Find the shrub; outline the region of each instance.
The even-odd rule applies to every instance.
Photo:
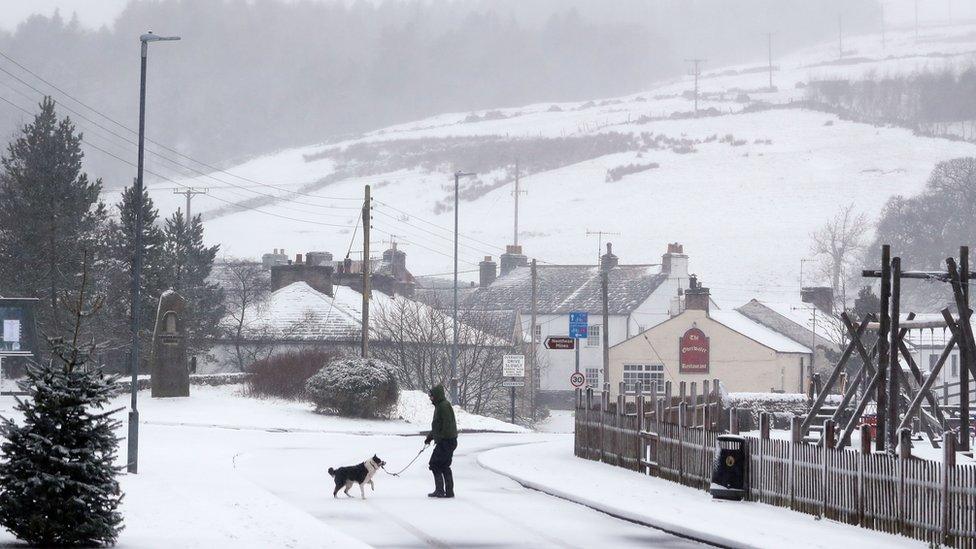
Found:
[[[306,397],[316,405],[316,411],[354,417],[387,417],[398,400],[399,389],[395,374],[395,368],[391,364],[373,359],[346,358],[330,361],[317,373],[310,378],[306,385]]]
[[[321,349],[312,348],[278,354],[254,363],[246,369],[250,375],[247,380],[246,387],[248,394],[255,396],[265,396],[292,399],[300,399],[304,397],[306,382],[328,362],[337,356],[332,352]]]

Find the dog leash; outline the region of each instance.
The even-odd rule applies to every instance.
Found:
[[[404,468],[397,472],[393,473],[387,470],[385,466],[381,466],[384,471],[393,476],[398,476],[410,467],[420,456],[427,448],[429,445],[425,444],[418,453]]]

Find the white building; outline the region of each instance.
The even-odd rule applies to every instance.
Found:
[[[536,286],[536,339],[539,343],[540,383],[540,398],[555,406],[572,397],[573,391],[569,378],[575,372],[575,358],[573,350],[549,350],[543,345],[547,337],[569,335],[569,313],[579,311],[589,313],[589,338],[580,342],[580,370],[595,387],[602,383],[603,325],[600,265],[564,265],[538,264]],[[609,268],[608,280],[609,342],[612,346],[670,318],[672,310],[676,307],[679,291],[689,287],[688,258],[680,244],[671,243],[659,264],[640,264],[622,265],[609,249],[600,262]],[[532,314],[532,283],[531,270],[518,248],[510,246],[509,253],[501,256],[502,272],[495,279],[495,263],[489,258],[482,262],[480,286],[463,295],[463,308],[477,310],[515,310],[519,312],[525,332],[529,334]]]

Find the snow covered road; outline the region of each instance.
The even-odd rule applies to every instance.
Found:
[[[326,472],[327,467],[354,464],[375,453],[388,462],[388,469],[395,471],[405,466],[421,447],[421,437],[336,435],[330,434],[302,435],[287,435],[290,444],[247,452],[236,457],[235,461],[238,472],[273,494],[344,533],[376,547],[651,547],[673,548],[694,547],[700,544],[659,531],[620,520],[582,506],[527,489],[503,476],[490,472],[477,464],[477,455],[492,448],[547,441],[547,435],[525,434],[462,434],[454,463],[457,498],[453,500],[433,500],[425,496],[432,488],[432,479],[425,465],[430,451],[424,453],[400,478],[382,474],[376,476],[376,492],[367,490],[366,501],[358,499],[358,488],[351,490],[357,497],[333,499],[331,481]]]

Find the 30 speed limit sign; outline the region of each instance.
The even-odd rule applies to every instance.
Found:
[[[582,373],[576,372],[570,376],[570,382],[574,388],[578,388],[582,387],[585,383],[585,377]]]

